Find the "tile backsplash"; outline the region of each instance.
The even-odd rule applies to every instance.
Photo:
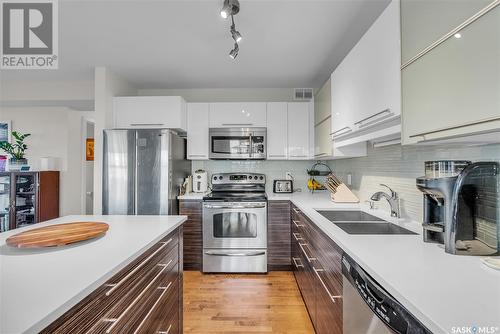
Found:
[[[422,193],[416,188],[415,179],[420,176],[424,175],[424,162],[431,160],[452,160],[495,161],[500,162],[500,144],[495,145],[469,146],[460,145],[432,146],[406,146],[396,145],[379,148],[368,147],[368,155],[364,157],[329,161],[327,162],[337,176],[346,183],[348,174],[352,174],[352,183],[349,187],[357,194],[361,202],[369,199],[372,194],[380,190],[385,190],[380,184],[386,184],[398,192],[401,198],[402,215],[417,221],[422,221],[423,214]],[[256,161],[205,160],[203,161],[192,161],[192,170],[201,169],[207,170],[209,174],[220,172],[252,172],[266,174],[267,178],[266,190],[272,193],[273,179],[285,179],[285,173],[290,172],[294,178],[294,189],[301,188],[303,192],[307,191],[307,181],[308,177],[306,170],[312,167],[315,161],[276,161],[272,160]],[[497,236],[494,231],[499,224],[500,214],[500,202],[497,206],[496,223],[483,221],[477,229],[478,237],[490,243],[495,243]],[[389,210],[389,204],[385,201],[376,202],[376,206],[382,209]],[[500,189],[500,176],[499,181],[497,189]]]
[[[397,145],[378,148],[369,148],[367,157],[330,161],[329,164],[335,174],[345,182],[348,174],[352,174],[352,183],[350,187],[358,196],[362,202],[369,199],[374,192],[385,189],[379,184],[386,184],[398,192],[401,198],[402,215],[421,222],[423,218],[423,212],[422,193],[416,188],[415,179],[424,175],[424,162],[431,160],[459,160],[484,161],[495,161],[500,162],[500,145],[469,146],[457,145],[435,146],[405,146]],[[477,229],[478,237],[482,240],[489,243],[496,243],[497,233],[496,228],[500,223],[500,203],[496,204],[496,222],[481,221]],[[377,207],[389,210],[389,204],[385,201],[376,202]],[[500,190],[500,177],[497,177],[499,183],[496,188]]]
[[[266,175],[266,191],[272,192],[273,180],[278,179],[285,179],[285,173],[290,172],[294,178],[294,189],[301,188],[303,192],[308,190],[306,186],[308,177],[306,170],[311,168],[311,166],[315,163],[311,161],[287,161],[265,160],[204,160],[202,161],[192,161],[192,168],[193,172],[198,169],[203,169],[207,171],[210,177],[211,173],[230,172],[243,172],[262,173]]]

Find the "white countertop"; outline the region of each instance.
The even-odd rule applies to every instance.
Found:
[[[468,327],[473,326],[494,328],[489,333],[500,333],[500,271],[496,271],[482,264],[479,257],[452,255],[445,253],[444,248],[440,245],[423,242],[421,224],[407,220],[391,218],[385,211],[371,210],[364,205],[352,204],[337,204],[330,201],[328,193],[295,193],[293,194],[268,194],[269,200],[290,200],[294,204],[391,294],[434,333],[452,333],[454,327]],[[421,234],[418,235],[349,235],[314,210],[316,209],[360,209]]]
[[[182,200],[202,200],[204,196],[210,193],[210,192],[197,193],[195,192],[191,192],[184,195],[177,196],[177,199]]]
[[[162,238],[186,221],[186,216],[67,216],[35,225],[39,227],[51,224],[75,221],[101,221],[109,224],[109,229],[103,237],[72,245],[42,250],[16,249],[6,245],[5,241],[9,236],[34,227],[29,227],[6,232],[0,234],[0,334],[37,333],[69,309]]]

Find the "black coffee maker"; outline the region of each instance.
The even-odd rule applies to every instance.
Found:
[[[440,161],[426,161],[425,166],[425,176],[417,178],[416,183],[418,189],[424,193],[424,208],[423,237],[425,242],[434,242],[444,244],[446,253],[466,255],[490,255],[497,254],[499,250],[498,225],[499,213],[498,194],[498,162],[479,162],[442,160]]]

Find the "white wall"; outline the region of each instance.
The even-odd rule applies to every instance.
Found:
[[[188,102],[266,102],[289,102],[293,101],[294,93],[294,89],[288,88],[220,88],[216,89],[138,89],[138,95],[147,96],[155,96],[159,95],[170,96],[181,96]]]
[[[137,94],[137,90],[129,83],[121,78],[116,74],[104,67],[95,67],[95,95],[95,113],[94,117],[95,123],[95,143],[94,152],[95,156],[94,161],[94,214],[102,214],[102,179],[103,129],[112,128],[113,124],[113,102],[112,100],[114,96],[132,96]]]
[[[0,115],[2,120],[12,120],[12,129],[25,133],[31,133],[31,137],[26,140],[28,147],[26,156],[33,170],[38,170],[40,166],[40,158],[49,156],[58,158],[60,172],[60,215],[77,214],[81,213],[81,196],[82,190],[81,181],[82,177],[81,158],[84,147],[81,141],[81,117],[90,117],[94,112],[81,112],[63,108],[2,108]]]

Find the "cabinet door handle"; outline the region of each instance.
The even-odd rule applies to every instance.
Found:
[[[300,259],[293,257],[292,258],[293,262],[296,268],[305,267],[301,264],[297,264],[298,261],[300,261]]]
[[[112,285],[111,289],[106,292],[106,296],[109,296],[122,284],[130,277],[134,274],[151,259],[159,252],[164,248],[174,239],[172,238],[171,237],[168,241],[164,242],[162,242],[162,245],[149,256],[130,272],[117,283],[113,285]]]
[[[348,126],[342,128],[331,133],[329,134],[334,138],[341,135],[346,134],[350,132],[352,132],[352,128]],[[345,131],[346,130],[348,131]]]
[[[286,157],[286,155],[282,155],[270,154],[269,157]]]
[[[313,269],[316,275],[320,281],[323,287],[327,293],[333,303],[336,303],[336,299],[342,298],[342,296],[335,296],[330,293],[328,288],[319,274],[319,272],[324,272],[324,270],[322,269],[317,269],[313,267]]]
[[[190,154],[187,156],[192,157],[207,157],[207,155],[203,154]]]
[[[299,243],[299,245],[304,255],[309,263],[311,263],[311,262],[316,260],[316,258],[314,257],[310,257],[308,256],[306,251],[305,250],[304,246],[307,246],[307,244],[303,244]]]
[[[118,318],[112,320],[112,324],[111,325],[106,331],[106,333],[110,334],[113,329],[125,316],[130,310],[141,298],[145,293],[160,276],[165,270],[165,269],[169,266],[164,264],[162,265],[158,265],[164,267],[158,273],[139,294],[128,306],[119,316]]]
[[[251,126],[254,124],[252,123],[222,123],[222,126]]]
[[[305,226],[301,224],[297,224],[299,223],[295,220],[292,220],[293,224],[298,228],[303,227]]]
[[[131,123],[130,126],[163,126],[166,124],[162,123]]]
[[[379,121],[383,120],[393,114],[391,110],[390,109],[386,109],[382,111],[374,114],[359,121],[353,124],[360,126],[358,127],[361,128],[378,122]],[[370,122],[365,123],[365,122],[371,120]]]
[[[303,240],[303,238],[299,235],[301,234],[296,233],[292,233],[292,234],[294,237],[296,241]]]
[[[490,118],[474,122],[467,123],[449,127],[442,128],[425,132],[424,132],[409,136],[410,138],[419,137],[424,137],[427,135],[442,132],[444,131],[457,129],[469,126],[487,123],[500,120],[500,117],[492,117],[494,118]]]
[[[318,153],[320,154],[315,154],[315,157],[319,157],[327,155],[329,153]]]
[[[145,316],[134,332],[134,334],[138,333],[140,329],[147,319],[149,317],[156,307],[165,294],[172,284],[172,281],[168,283],[169,284],[165,287],[159,287],[156,289],[163,290],[160,295],[151,308]],[[169,326],[169,329],[167,330],[167,334],[170,328]]]

